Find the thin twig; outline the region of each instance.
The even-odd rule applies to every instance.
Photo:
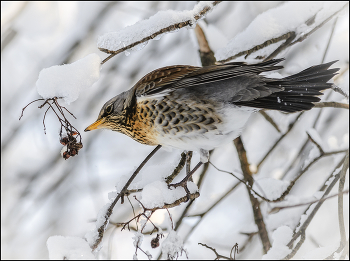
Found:
[[[198,244],[203,246],[211,250],[215,253],[216,257],[215,260],[219,260],[220,258],[228,260],[233,260],[229,257],[227,257],[219,254],[216,250],[216,249],[209,246],[203,243],[198,243]]]
[[[127,189],[139,172],[147,162],[161,147],[161,145],[158,145],[144,160],[140,165],[135,171],[124,186],[120,193],[119,193],[110,206],[104,216],[105,220],[102,226],[101,226],[97,229],[98,233],[98,236],[93,245],[91,246],[92,250],[95,250],[98,246],[102,240],[106,226],[107,226],[109,218],[113,212],[114,207],[119,200],[120,199],[124,196]]]
[[[298,121],[303,114],[303,112],[302,112],[300,113],[299,113],[295,120],[290,124],[289,123],[288,129],[274,144],[257,165],[257,169],[259,169],[259,168],[266,159],[272,152],[277,146],[287,135],[292,129]]]
[[[325,153],[323,149],[320,144],[318,144],[308,132],[306,132],[308,137],[312,143],[314,143],[318,149],[321,154],[324,154]]]
[[[45,99],[40,98],[42,99],[37,99],[33,101],[28,104],[23,108],[22,109],[21,116],[20,114],[19,121],[23,116],[24,110],[31,104],[37,101],[41,101]]]
[[[278,126],[274,121],[265,111],[266,110],[260,110],[259,113],[274,127],[280,134],[281,132],[281,131]]]
[[[308,226],[315,215],[323,203],[325,201],[319,201],[312,210],[311,213],[308,213],[307,217],[299,227],[299,231],[294,233],[293,237],[287,245],[288,247],[292,247],[293,244],[296,239],[298,239],[301,235],[301,239],[295,247],[290,254],[289,254],[284,258],[282,259],[287,260],[293,258],[293,257],[297,252],[299,250],[305,239],[305,232]],[[330,176],[327,181],[328,184],[328,180],[332,180],[330,184],[328,186],[321,199],[322,199],[328,195],[332,189],[339,179],[341,170],[336,175],[332,174],[342,165],[346,157],[345,155],[344,157],[335,168]],[[305,214],[308,209],[310,209],[311,204],[307,210],[304,211]]]
[[[305,203],[298,204],[286,206],[282,206],[278,207],[278,206],[275,207],[268,212],[273,213],[274,213],[278,210],[279,211],[283,209],[298,207],[308,205],[310,205],[318,202],[322,202],[329,199],[336,197],[341,197],[345,194],[348,194],[349,192],[349,190],[345,190],[345,191],[340,192],[334,195],[333,195],[309,202]],[[345,233],[345,230],[344,231]]]
[[[337,21],[338,17],[336,17],[333,24],[330,36],[329,35],[329,40],[328,40],[326,48],[323,56],[321,64],[322,63],[324,63],[326,55],[328,52],[329,47],[331,42],[331,40],[333,36],[334,31]]]
[[[166,178],[165,180],[167,184],[170,184],[174,179],[180,172],[183,168],[185,166],[186,160],[186,155],[184,152],[181,154],[181,158],[177,166],[174,170],[172,174],[167,177]]]

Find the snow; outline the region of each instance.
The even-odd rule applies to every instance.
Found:
[[[293,231],[287,226],[281,226],[274,231],[272,235],[272,240],[273,240],[271,249],[263,256],[264,261],[265,260],[279,260],[283,258],[291,252],[291,248],[290,250],[286,245],[291,239],[293,235]]]
[[[254,181],[253,189],[257,191],[263,196],[271,200],[278,199],[287,188],[290,183],[287,181],[279,180],[272,178],[264,178],[260,179]]]
[[[48,113],[46,119],[47,134],[43,135],[43,111],[32,105],[27,108],[21,122],[18,118],[24,106],[37,98],[35,83],[42,68],[65,63],[69,64],[96,51],[96,40],[99,35],[145,20],[158,12],[170,9],[175,12],[193,9],[194,2],[71,2],[67,4],[59,2],[2,2],[2,66],[1,92],[2,118],[2,259],[49,259],[49,253],[44,246],[51,235],[84,235],[90,246],[98,236],[94,219],[103,224],[105,211],[132,173],[133,166],[138,166],[153,148],[136,142],[124,135],[112,131],[81,132],[84,148],[72,162],[57,160],[57,152],[62,148],[58,141],[57,118],[53,113]],[[159,41],[149,41],[149,47],[130,56],[118,55],[104,64],[100,77],[94,86],[79,93],[79,99],[71,103],[69,109],[78,118],[71,123],[80,131],[95,120],[103,104],[112,97],[132,87],[140,78],[159,67],[179,64],[200,65],[194,30],[180,30],[175,33],[163,35]],[[344,3],[320,3],[242,2],[222,2],[200,22],[208,24],[203,29],[214,52],[219,48],[224,48],[229,56],[230,46],[226,46],[227,39],[231,39],[232,53],[260,43],[270,36],[274,38],[289,30],[295,19],[301,21],[299,15],[314,10],[316,15],[314,26],[296,25],[297,31],[306,33],[320,21],[319,16]],[[209,250],[204,251],[198,242],[203,242],[217,249],[219,253],[228,254],[233,244],[243,245],[247,238],[244,232],[257,232],[246,187],[240,184],[235,190],[206,214],[204,220],[199,216],[184,219],[178,231],[190,259],[205,259]],[[285,185],[267,178],[290,180],[298,174],[307,157],[308,150],[296,155],[307,138],[305,132],[311,128],[320,109],[313,109],[304,113],[289,133],[266,159],[253,176],[268,197],[275,198]],[[324,259],[335,245],[339,246],[339,234],[336,198],[325,201],[309,225],[305,242],[295,258]],[[275,111],[267,111],[283,132],[279,134],[260,114],[253,114],[242,133],[249,163],[256,165],[296,118],[297,114],[286,114]],[[285,57],[284,70],[279,70],[280,78],[296,73],[310,66],[321,63],[335,19],[333,18],[304,41],[294,45],[278,57]],[[94,253],[98,259],[130,259],[135,251],[132,238],[135,232],[117,229],[114,222],[126,222],[134,216],[129,201],[116,205],[102,242]],[[320,196],[319,190],[344,154],[340,153],[319,161],[300,178],[281,205],[309,202]],[[348,148],[348,110],[324,108],[316,127],[326,150]],[[342,69],[334,83],[348,93],[349,22],[348,12],[337,15],[337,23],[324,61],[340,60],[334,66]],[[236,179],[209,166],[198,197],[190,207],[188,215],[202,214],[236,183]],[[179,159],[180,150],[169,152],[160,150],[147,164],[132,183],[130,188],[143,188],[163,179],[172,172]],[[261,202],[261,208],[269,235],[277,229],[286,225],[295,230],[307,206],[282,209],[273,215],[268,211],[278,203]],[[210,160],[214,165],[234,173],[241,173],[236,150],[231,142],[215,149]],[[237,259],[262,259],[262,245],[257,235],[239,255]],[[151,217],[152,223],[168,232],[172,225],[167,210],[157,210]],[[142,248],[157,257],[165,238],[160,239],[160,248],[151,249],[149,242],[154,235],[144,234]],[[175,224],[185,208],[186,203],[168,210]],[[329,96],[328,101],[347,102],[337,93],[327,91],[322,100]],[[271,256],[281,256],[286,249],[275,240]],[[348,235],[348,193],[344,198],[344,216]],[[288,6],[288,11],[275,14],[276,20],[283,16],[284,21],[266,27],[277,11],[285,10]],[[57,243],[53,246],[63,246],[59,252],[60,258],[68,252],[65,244]],[[137,215],[142,210],[131,195],[130,199]],[[296,157],[296,163],[286,176],[282,175]],[[177,191],[159,191],[163,199]],[[269,53],[276,45],[248,57],[254,59],[256,54]],[[199,155],[194,153],[192,167],[199,161]],[[328,6],[330,8],[310,9],[306,6]],[[78,248],[76,250],[84,254],[92,250]],[[54,76],[48,83],[58,85]],[[155,193],[152,189],[147,196],[153,198]],[[193,174],[196,182],[201,171]],[[138,28],[131,26],[131,34]],[[348,173],[345,187],[349,187]],[[232,42],[236,35],[240,41]],[[153,226],[148,222],[145,230]],[[336,186],[331,194],[338,193]],[[311,241],[316,240],[321,249]],[[177,180],[184,176],[184,169]],[[190,229],[199,222],[197,229]],[[260,21],[266,15],[269,19]],[[276,78],[272,73],[267,76]]]
[[[129,26],[115,32],[110,32],[98,37],[97,44],[98,48],[105,49],[111,51],[117,51],[117,50],[139,41],[163,29],[173,25],[187,21],[190,21],[190,25],[185,28],[194,28],[197,22],[195,16],[203,9],[208,7],[213,9],[212,1],[202,1],[196,4],[192,10],[178,11],[170,10],[164,11],[160,11],[148,19],[143,20],[138,22],[133,25]],[[142,49],[146,46],[148,42],[144,42],[139,44],[131,49],[138,51]],[[158,35],[154,40],[159,40],[162,35]],[[127,50],[124,54],[128,55],[131,53]]]
[[[257,16],[251,24],[242,32],[229,41],[226,47],[218,50],[215,56],[218,61],[223,60],[240,52],[246,50],[248,50],[266,41],[283,35],[291,31],[296,31],[296,39],[310,31],[324,19],[328,17],[341,8],[346,4],[343,2],[288,2],[284,4],[269,10]],[[304,23],[311,18],[316,12],[315,23],[308,26]],[[290,11],[292,10],[299,10],[296,12]]]
[[[93,85],[100,77],[100,70],[101,58],[96,54],[91,54],[71,64],[63,65],[58,65],[43,69],[40,73],[36,85],[38,93],[45,99],[56,97],[63,97],[64,101],[68,104],[78,99],[80,93]]]
[[[110,207],[110,203],[106,204],[99,210],[99,211],[97,215],[97,219],[95,223],[95,229],[90,231],[85,234],[85,237],[90,246],[92,246],[95,242],[98,237],[98,230],[104,223],[106,219],[106,216],[105,218],[108,208]],[[107,220],[107,225],[105,226],[105,230],[107,228],[109,221],[110,220]]]
[[[313,146],[310,151],[308,157],[304,162],[303,167],[304,168],[310,164],[314,159],[320,155],[320,151],[319,150],[314,143]]]
[[[183,251],[185,251],[186,254],[186,250],[184,250],[183,246],[183,242],[182,238],[178,236],[176,232],[173,229],[168,235],[167,237],[162,244],[162,256],[163,258],[168,260],[169,259],[171,260],[176,259],[180,256],[181,256]]]
[[[141,247],[141,246],[143,239],[143,234],[141,232],[137,231],[134,233],[134,237],[132,238],[133,240],[133,245],[136,247]]]
[[[47,241],[47,246],[49,253],[49,258],[52,260],[96,260],[95,256],[91,252],[91,250],[88,243],[84,239],[77,237],[52,236],[51,236]]]
[[[174,188],[172,187],[168,188],[168,186],[165,181],[156,181],[146,185],[143,189],[141,196],[141,202],[146,208],[150,209],[164,206],[164,204],[169,204],[174,202],[178,199],[187,195],[183,187],[178,187]],[[188,187],[191,193],[196,192],[198,187],[192,182],[188,182],[189,186]]]

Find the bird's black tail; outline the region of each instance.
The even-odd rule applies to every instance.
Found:
[[[283,90],[271,94],[271,95],[253,100],[234,103],[237,105],[266,109],[279,110],[285,112],[294,112],[308,110],[315,106],[313,104],[321,99],[317,96],[322,95],[321,91],[332,87],[333,83],[326,83],[335,75],[336,75],[339,68],[329,69],[330,66],[336,62],[335,61],[324,64],[317,65],[311,67],[291,76],[280,79],[275,79],[265,78],[266,82],[266,87],[274,88],[279,87]]]

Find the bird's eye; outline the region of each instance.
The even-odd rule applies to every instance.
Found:
[[[112,113],[113,109],[113,104],[111,104],[107,106],[105,110],[105,113],[108,115]]]

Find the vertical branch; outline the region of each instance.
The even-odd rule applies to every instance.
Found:
[[[339,227],[341,240],[339,249],[343,249],[345,247],[346,241],[346,236],[344,220],[343,207],[343,192],[345,183],[345,179],[347,170],[349,167],[349,152],[348,152],[345,159],[342,170],[340,174],[339,184],[338,193],[338,211]]]
[[[194,31],[195,31],[196,37],[198,41],[199,47],[199,52],[201,60],[202,66],[207,66],[214,65],[216,61],[214,54],[209,45],[205,35],[201,27],[197,24]]]
[[[255,222],[258,227],[258,232],[263,245],[263,248],[265,255],[271,247],[271,245],[266,228],[261,211],[259,202],[257,198],[253,195],[251,190],[248,188],[248,192],[252,206]],[[249,187],[253,187],[254,180],[253,180],[251,171],[250,171],[245,149],[240,136],[234,140],[235,146],[238,153],[242,171],[244,176],[244,180],[248,183]]]

